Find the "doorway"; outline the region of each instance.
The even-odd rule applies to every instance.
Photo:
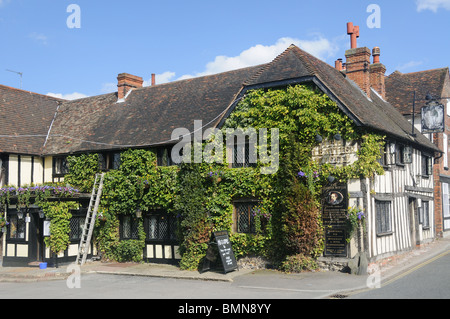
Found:
[[[419,244],[418,240],[419,240],[419,228],[418,207],[418,202],[416,198],[410,197],[409,198],[409,212],[410,228],[411,248],[415,248],[417,244]]]
[[[34,209],[29,211],[30,215],[30,228],[29,247],[30,251],[29,252],[29,256],[30,262],[40,262],[44,260],[44,244],[43,227],[43,223],[44,219],[39,217],[39,211]]]

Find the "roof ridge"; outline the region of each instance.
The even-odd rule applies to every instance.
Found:
[[[156,87],[165,85],[169,85],[175,83],[176,83],[193,80],[196,79],[204,79],[210,77],[219,76],[224,74],[228,74],[232,72],[237,72],[242,71],[248,69],[256,68],[260,67],[264,67],[267,63],[262,63],[264,64],[258,64],[256,65],[233,69],[216,73],[214,73],[198,76],[193,76],[188,78],[176,80],[158,84],[152,85],[143,86],[135,89],[136,90],[147,89],[152,87]]]
[[[290,45],[290,46],[281,53],[275,57],[272,61],[265,64],[262,64],[260,70],[257,72],[251,77],[247,80],[243,82],[244,86],[247,85],[253,81],[255,80],[268,69],[269,69],[271,65],[275,63],[288,53],[288,52],[294,48],[296,48],[298,47],[293,44]]]
[[[419,73],[434,72],[438,71],[449,70],[449,67],[440,67],[442,68],[437,68],[425,70],[412,72],[407,73],[403,73],[397,70],[390,74],[389,76],[390,76],[395,74],[401,76],[406,76]]]
[[[44,94],[34,92],[13,87],[0,84],[0,88],[4,88],[10,90],[18,91],[23,93],[27,93],[33,95],[35,95],[51,99],[61,101],[67,101],[67,100]]]

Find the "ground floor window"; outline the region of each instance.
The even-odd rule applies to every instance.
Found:
[[[134,216],[128,215],[121,217],[120,233],[121,239],[138,239],[139,237],[138,219]]]
[[[69,236],[70,240],[80,240],[82,236],[85,221],[85,217],[83,216],[73,216],[70,220],[69,228],[70,226]]]
[[[450,230],[450,203],[449,188],[449,184],[447,183],[442,183],[442,191],[443,195],[442,197],[443,203],[442,201],[443,211],[443,225],[444,231],[446,230]]]
[[[18,214],[13,214],[9,216],[9,238],[12,239],[25,239],[25,234],[26,226],[24,218],[19,216]]]
[[[421,221],[420,219],[421,224],[422,222],[423,228],[428,228],[430,227],[429,214],[429,202],[427,201],[422,201],[422,205],[420,217]]]
[[[235,218],[234,216],[235,224],[235,231],[239,233],[256,233],[255,220],[255,209],[258,204],[256,201],[242,201],[234,203],[234,208]]]
[[[391,221],[391,216],[390,212],[391,208],[391,202],[389,201],[385,201],[375,200],[376,212],[376,228],[377,234],[383,234],[390,233],[392,232]]]
[[[176,240],[176,219],[173,215],[160,211],[155,212],[151,212],[145,217],[144,222],[144,229],[147,235],[147,240],[171,241]]]

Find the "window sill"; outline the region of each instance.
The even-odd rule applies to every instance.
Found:
[[[377,233],[376,236],[379,237],[383,237],[393,235],[393,231],[388,231],[390,232]]]

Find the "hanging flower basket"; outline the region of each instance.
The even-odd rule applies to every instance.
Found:
[[[363,209],[358,207],[350,207],[348,208],[347,219],[347,227],[348,235],[347,242],[351,242],[350,241],[355,231],[361,229],[361,226],[363,229],[365,224],[364,222],[366,217]]]

